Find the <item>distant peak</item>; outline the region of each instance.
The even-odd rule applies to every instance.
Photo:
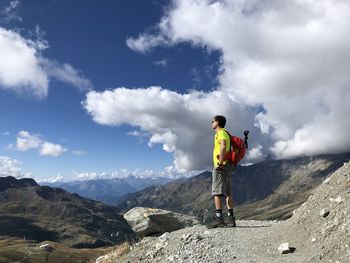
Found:
[[[10,188],[15,188],[30,187],[39,186],[34,179],[30,178],[15,179],[17,178],[10,176],[6,176],[8,177],[0,177],[0,192],[4,191]]]

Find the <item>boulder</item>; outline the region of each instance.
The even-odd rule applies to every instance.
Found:
[[[330,198],[331,203],[332,202],[336,202],[335,203],[339,204],[343,202],[343,200],[341,196],[338,196],[338,197],[334,199],[335,198]]]
[[[328,208],[325,208],[320,211],[320,216],[324,217],[325,218],[329,215],[330,211]]]
[[[283,243],[278,247],[278,251],[282,254],[286,254],[291,252],[291,249],[289,243]]]
[[[199,224],[199,220],[195,217],[181,214],[165,210],[159,209],[148,208],[140,207],[136,207],[124,214],[124,217],[137,235],[140,237],[155,235],[159,235],[167,232],[171,232],[183,228],[188,227]]]
[[[46,251],[51,252],[55,249],[51,244],[46,244],[48,243],[44,244],[43,244],[39,246],[39,249],[42,250]]]

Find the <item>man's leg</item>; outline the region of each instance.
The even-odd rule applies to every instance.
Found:
[[[214,202],[216,210],[216,214],[213,221],[209,226],[211,228],[221,227],[225,226],[225,222],[222,213],[222,185],[222,171],[215,169],[213,170],[212,179],[212,194],[214,197]]]
[[[231,164],[228,164],[227,167],[226,179],[227,185],[227,192],[226,203],[228,211],[228,216],[226,221],[226,225],[230,227],[235,227],[236,225],[235,216],[234,218],[233,208],[234,204],[232,194],[232,174],[235,169],[235,166]]]
[[[226,200],[226,204],[228,209],[233,209],[233,204],[234,206],[233,201],[233,197],[231,196],[227,196]]]
[[[232,196],[228,196],[226,199],[226,203],[228,210],[228,217],[226,221],[227,226],[231,227],[235,227],[236,225],[235,218],[233,212],[233,198]]]
[[[215,206],[217,210],[222,210],[222,196],[220,195],[215,195],[214,198]]]
[[[214,200],[216,211],[215,218],[213,222],[208,226],[211,228],[224,227],[225,225],[224,216],[223,218],[222,209],[222,195],[214,195]]]
[[[216,211],[216,217],[221,219],[222,217],[223,219],[222,210],[222,196],[220,195],[216,195],[214,196],[214,200]]]

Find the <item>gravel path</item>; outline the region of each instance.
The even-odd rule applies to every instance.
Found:
[[[297,250],[291,254],[280,254],[277,249],[280,244],[277,240],[272,238],[274,235],[272,231],[273,227],[277,223],[270,221],[237,221],[237,228],[230,228],[208,229],[204,226],[197,226],[183,229],[170,233],[166,233],[159,237],[149,237],[145,238],[140,242],[131,247],[131,252],[116,260],[110,262],[174,262],[178,263],[185,262],[207,262],[223,263],[230,262],[242,263],[253,262],[265,263],[282,262],[304,262],[301,255]]]

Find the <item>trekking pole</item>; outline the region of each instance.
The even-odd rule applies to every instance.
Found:
[[[245,147],[247,150],[248,146],[248,138],[249,130],[245,130],[244,133],[244,143],[246,147]]]

